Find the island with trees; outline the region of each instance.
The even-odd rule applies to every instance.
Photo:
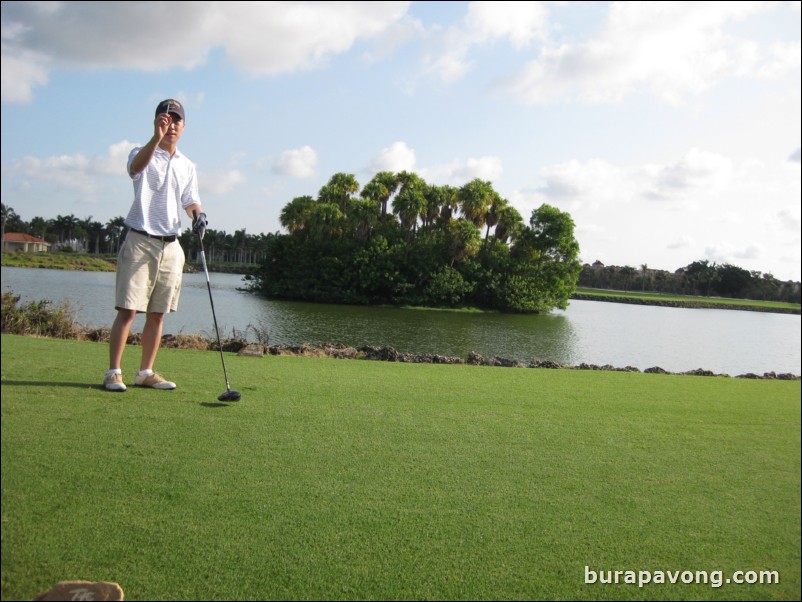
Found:
[[[203,242],[209,270],[247,274],[247,290],[269,297],[337,303],[407,305],[450,308],[471,307],[508,312],[543,312],[567,306],[569,298],[695,307],[732,299],[734,308],[799,313],[800,282],[776,280],[773,275],[700,259],[673,271],[652,268],[580,263],[572,216],[546,204],[534,210],[526,222],[517,210],[494,190],[491,183],[477,178],[460,187],[430,185],[415,173],[377,173],[363,188],[352,174],[335,173],[316,195],[296,197],[284,206],[279,216],[284,232],[250,234],[243,228],[231,233],[209,227]],[[2,203],[2,233],[10,232],[47,244],[48,253],[3,253],[3,265],[54,267],[58,269],[103,269],[100,257],[110,270],[125,234],[124,217],[118,216],[106,223],[65,214],[49,219],[37,215],[27,223],[9,206]],[[201,263],[198,240],[188,227],[179,239],[187,255],[189,269]],[[740,304],[738,300],[759,301],[763,307]]]

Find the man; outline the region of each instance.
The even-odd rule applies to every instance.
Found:
[[[134,200],[125,222],[129,229],[118,256],[115,301],[116,317],[111,330],[109,368],[103,379],[104,387],[110,391],[126,391],[121,370],[122,357],[133,320],[138,313],[146,313],[146,319],[141,338],[142,355],[139,372],[134,381],[135,385],[157,389],[175,389],[177,385],[152,371],[160,345],[165,313],[176,311],[180,292],[185,256],[178,239],[181,232],[181,213],[182,209],[191,219],[196,211],[198,217],[192,221],[192,230],[202,237],[207,224],[206,215],[202,214],[195,165],[176,148],[185,126],[184,106],[174,98],[159,102],[155,113],[153,137],[144,146],[133,149],[128,158],[128,172],[133,182]]]

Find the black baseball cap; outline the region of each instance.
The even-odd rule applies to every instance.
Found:
[[[185,120],[184,106],[180,102],[174,99],[167,99],[160,102],[156,109],[155,115],[157,116],[163,113],[174,113],[179,115],[182,120]]]

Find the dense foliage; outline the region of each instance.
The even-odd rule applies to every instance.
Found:
[[[510,204],[494,191],[490,182],[475,179],[461,187],[429,185],[415,174],[380,172],[362,190],[352,174],[335,174],[314,199],[308,196],[295,198],[283,208],[280,221],[290,234],[273,236],[266,242],[266,258],[253,280],[252,288],[269,297],[340,303],[410,305],[434,307],[480,307],[509,312],[547,312],[554,308],[566,308],[581,269],[571,216],[545,204],[532,212],[528,226]]]
[[[80,327],[76,322],[74,309],[65,303],[55,305],[49,300],[32,301],[20,304],[21,297],[10,291],[2,292],[2,308],[1,331],[5,333],[62,338],[77,338]]]
[[[673,272],[651,269],[645,264],[638,269],[630,266],[604,266],[597,261],[593,266],[585,264],[579,278],[579,286],[628,291],[647,291],[681,295],[712,296],[739,299],[800,303],[800,282],[779,281],[770,274],[751,271],[729,264],[715,264],[705,260],[694,262]]]
[[[769,272],[749,271],[731,264],[718,265],[707,260],[699,260],[671,272],[642,265],[638,267],[606,265],[597,262],[583,265],[577,286],[628,291],[648,291],[672,294],[709,296],[793,303],[800,303],[800,281],[779,281]],[[379,233],[389,242],[395,240],[407,241],[408,237],[398,235],[385,221],[397,220],[407,228],[413,224],[415,233],[425,232],[443,224],[444,213],[453,217],[461,207],[459,193],[463,192],[464,218],[472,223],[480,218],[483,182],[475,181],[460,189],[449,187],[427,187],[429,197],[440,196],[436,200],[425,199],[427,210],[412,223],[420,196],[409,191],[401,197],[397,174],[383,172],[370,181],[355,199],[353,188],[346,187],[346,204],[350,204],[347,228],[357,223],[355,232],[342,231],[343,239],[353,234],[362,242]],[[9,206],[2,204],[2,232],[27,233],[51,243],[50,251],[113,255],[117,252],[125,234],[124,218],[119,216],[103,224],[90,218],[80,219],[73,215],[60,215],[53,219],[38,217],[25,221]],[[232,233],[207,227],[204,243],[206,259],[211,269],[251,271],[250,267],[262,264],[277,233],[248,234],[244,228]],[[282,210],[282,222],[291,234],[305,230],[325,237],[328,220],[335,222],[343,217],[336,194],[338,180],[359,187],[351,177],[340,174],[321,190],[322,196],[317,201],[311,197],[296,198]],[[519,213],[502,202],[491,205],[484,215],[485,237],[492,228],[494,234],[488,238],[488,246],[498,239],[514,245],[514,236],[523,224]],[[187,228],[180,238],[189,262],[200,264],[198,238]],[[316,210],[314,219],[309,209],[322,201],[336,203],[339,216],[330,206]],[[462,228],[463,235],[470,236],[470,229],[458,219],[456,228]],[[434,208],[440,202],[440,215],[434,215]],[[464,252],[469,255],[475,250],[470,246]],[[379,204],[379,218],[374,207]],[[407,181],[414,176],[405,174]],[[390,227],[387,234],[381,229]]]

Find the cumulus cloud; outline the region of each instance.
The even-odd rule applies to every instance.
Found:
[[[91,177],[91,163],[83,154],[63,155],[40,158],[29,156],[13,161],[4,172],[9,175],[35,178],[47,182],[55,183],[61,187],[89,194],[94,188],[93,181]]]
[[[676,163],[654,167],[646,167],[645,172],[651,176],[651,182],[647,182],[642,193],[644,197],[659,200],[663,200],[676,198],[680,195],[686,195],[690,191],[718,191],[724,188],[731,180],[733,169],[731,159],[720,155],[693,148]]]
[[[689,248],[694,245],[694,241],[692,237],[686,235],[682,235],[677,238],[671,241],[667,244],[667,248],[673,250]]]
[[[48,83],[49,62],[47,58],[39,54],[22,50],[15,54],[7,54],[3,43],[2,57],[0,55],[0,95],[3,101],[25,103],[30,102],[34,96],[34,88]]]
[[[125,173],[129,152],[139,144],[124,140],[108,147],[106,154],[90,159],[82,154],[61,155],[42,158],[27,156],[12,162],[3,169],[3,176],[17,179],[23,182],[27,180],[51,184],[64,194],[74,193],[81,199],[81,203],[91,205],[104,198],[104,191],[110,186],[128,191],[126,198],[130,198],[130,185]],[[229,192],[247,180],[240,170],[232,169],[218,172],[199,172],[198,176],[203,194],[223,194]],[[64,210],[55,209],[60,213]]]
[[[631,200],[641,184],[638,175],[638,170],[614,165],[599,159],[593,159],[585,162],[574,160],[542,168],[539,174],[545,183],[540,192],[542,197],[575,208],[584,206],[595,207],[606,203]]]
[[[125,177],[128,154],[137,145],[128,141],[122,141],[108,147],[107,154],[90,159],[82,154],[66,154],[42,158],[29,156],[13,161],[3,169],[3,175],[10,178],[31,178],[35,180],[52,183],[63,189],[91,195],[101,187],[103,183],[97,178],[102,177],[118,178]]]
[[[353,2],[329,3],[272,2],[268,3],[226,2],[217,4],[214,29],[223,32],[218,42],[224,46],[229,57],[239,66],[254,74],[273,74],[313,68],[322,64],[331,56],[349,50],[358,40],[377,37],[405,15],[409,2]]]
[[[411,172],[415,170],[416,159],[414,150],[408,147],[404,141],[396,141],[388,147],[382,149],[370,162],[369,171],[373,174],[383,171],[388,171],[396,173],[403,171],[407,171]]]
[[[425,59],[426,71],[446,83],[451,83],[461,78],[470,71],[472,63],[470,53],[473,48],[499,40],[506,40],[516,49],[520,50],[527,47],[534,41],[545,38],[548,14],[544,4],[539,2],[512,2],[499,0],[492,2],[469,2],[467,14],[461,23],[448,29],[437,38],[436,48]]]
[[[726,25],[770,8],[771,4],[755,2],[721,3],[674,2],[611,2],[607,19],[598,34],[578,43],[549,43],[517,76],[502,84],[503,88],[527,103],[540,104],[564,99],[593,103],[616,102],[635,92],[648,91],[666,103],[680,104],[689,96],[701,93],[727,77],[774,77],[800,67],[799,43],[778,44],[765,48],[755,42],[727,34]]]
[[[274,173],[290,176],[296,178],[309,178],[314,176],[318,161],[317,152],[307,145],[297,149],[291,149],[283,151],[273,169]]]
[[[802,219],[799,206],[797,206],[784,208],[777,213],[777,222],[780,227],[784,229],[798,234],[802,228]]]
[[[234,169],[218,172],[199,172],[198,175],[199,186],[202,191],[202,195],[208,194],[226,194],[230,192],[246,182],[246,177],[241,171]]]
[[[325,63],[330,57],[348,50],[359,41],[377,38],[405,16],[409,2],[344,2],[340,3],[252,2],[187,2],[117,2],[113,10],[98,2],[2,2],[2,101],[25,102],[31,99],[35,87],[47,83],[49,71],[55,68],[97,68],[114,67],[156,72],[176,68],[192,69],[204,63],[212,50],[221,48],[230,62],[242,70],[255,75],[271,75],[315,68]]]
[[[534,189],[515,191],[507,197],[525,217],[544,202],[569,212],[575,222],[577,237],[585,260],[599,259],[607,264],[624,265],[634,253],[652,267],[672,270],[700,259],[736,265],[749,269],[764,270],[769,262],[778,260],[767,241],[784,250],[787,258],[782,261],[792,266],[798,264],[800,243],[799,172],[786,164],[768,164],[753,160],[735,161],[729,157],[698,148],[692,148],[675,160],[649,164],[618,164],[597,159],[583,161],[573,160],[543,167],[538,173],[540,184]]]
[[[723,242],[706,246],[704,250],[704,257],[710,261],[720,264],[731,264],[738,265],[738,261],[747,261],[758,260],[763,257],[764,251],[763,247],[759,245],[747,244],[740,246],[727,242]]]
[[[455,161],[447,164],[421,169],[420,174],[427,182],[439,185],[448,185],[460,186],[476,178],[492,181],[499,179],[503,172],[502,160],[495,156],[485,156],[478,158],[469,158],[464,161]]]
[[[717,194],[732,182],[733,163],[729,158],[713,153],[693,148],[676,162],[664,164],[617,165],[598,159],[582,162],[574,160],[542,168],[539,174],[545,183],[540,190],[541,196],[575,208],[603,206],[610,203],[618,204],[650,200],[679,203],[683,207],[688,207],[688,203],[702,195]]]

